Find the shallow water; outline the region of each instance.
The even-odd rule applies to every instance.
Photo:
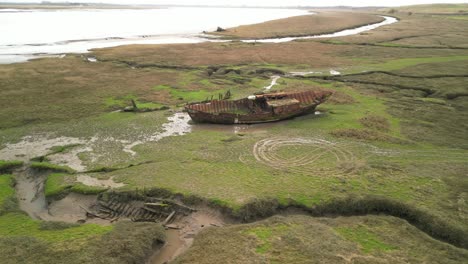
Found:
[[[173,7],[175,8],[135,10],[128,9],[73,10],[23,10],[19,12],[15,10],[0,11],[0,63],[22,62],[32,55],[45,54],[84,53],[93,48],[99,48],[133,44],[195,43],[209,40],[198,36],[204,31],[214,31],[219,26],[224,28],[264,22],[270,20],[309,14],[307,10],[290,9],[242,8],[191,8]]]
[[[189,122],[191,120],[188,114],[183,112],[178,112],[168,118],[168,122],[162,125],[164,131],[160,133],[156,133],[151,135],[147,135],[143,138],[126,144],[123,141],[124,145],[123,151],[127,152],[133,156],[137,153],[131,149],[138,145],[142,144],[146,142],[155,142],[160,140],[166,137],[172,136],[183,135],[191,132],[192,128]]]
[[[267,91],[271,90],[273,87],[273,86],[277,85],[277,81],[282,77],[280,76],[278,76],[274,75],[276,76],[271,76],[271,78],[272,80],[270,85],[263,88]]]

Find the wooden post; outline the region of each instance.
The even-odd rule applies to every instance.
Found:
[[[134,99],[131,99],[131,101],[134,111],[137,111],[138,109],[138,108]]]

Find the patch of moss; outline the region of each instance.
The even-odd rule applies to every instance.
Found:
[[[351,228],[345,227],[340,227],[335,229],[340,235],[347,239],[358,243],[361,247],[364,253],[369,253],[375,251],[389,251],[393,250],[398,249],[398,247],[387,244],[381,241],[377,235],[371,232],[364,227]]]
[[[244,231],[244,233],[254,235],[258,240],[258,242],[255,250],[257,253],[264,254],[268,252],[271,249],[272,245],[272,239],[274,235],[275,237],[288,230],[288,226],[284,224],[278,224],[280,225],[276,225],[269,227],[257,227]]]
[[[73,185],[66,180],[67,174],[55,173],[54,174],[50,174],[47,178],[45,184],[45,195],[47,198],[54,197],[58,197],[63,195],[66,194]]]

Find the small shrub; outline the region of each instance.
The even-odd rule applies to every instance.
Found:
[[[331,97],[327,100],[327,103],[334,104],[352,104],[356,102],[354,98],[351,96],[345,93],[339,91],[335,91]]]
[[[359,120],[362,125],[368,128],[375,129],[381,131],[385,131],[385,132],[390,130],[390,122],[385,117],[373,115],[369,115],[364,117]]]
[[[351,138],[365,140],[380,140],[387,141],[391,138],[389,136],[379,132],[367,129],[339,129],[332,131],[331,134],[337,137]]]

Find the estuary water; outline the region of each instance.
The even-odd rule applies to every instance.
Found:
[[[18,62],[43,55],[70,53],[83,53],[93,48],[109,47],[130,44],[194,43],[208,41],[199,35],[204,31],[214,31],[219,26],[225,28],[248,24],[260,23],[271,20],[295,16],[311,14],[307,10],[291,9],[243,8],[192,8],[176,7],[161,9],[128,9],[68,10],[22,10],[8,9],[0,10],[0,63],[7,63]]]

